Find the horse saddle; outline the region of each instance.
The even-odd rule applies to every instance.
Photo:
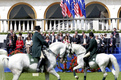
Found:
[[[94,61],[92,62],[96,62],[96,58],[97,54],[96,53],[93,57],[89,58],[89,62]]]
[[[34,63],[38,63],[38,62],[37,58],[33,58],[30,54],[27,54],[29,58],[30,64],[30,65]]]

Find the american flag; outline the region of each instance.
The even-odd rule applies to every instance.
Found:
[[[78,0],[75,0],[74,4],[75,2],[74,7],[74,11],[77,17],[79,14],[79,7]]]
[[[65,18],[67,15],[67,11],[66,0],[61,0],[60,6],[62,9],[62,14]]]

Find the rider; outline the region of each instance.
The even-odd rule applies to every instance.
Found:
[[[32,56],[38,59],[39,63],[38,61],[37,70],[37,72],[40,72],[40,69],[42,65],[43,58],[40,58],[41,54],[41,49],[44,44],[48,49],[49,45],[48,44],[44,39],[40,33],[40,28],[41,30],[40,26],[35,26],[35,30],[36,30],[32,38],[33,42],[32,51]]]
[[[94,35],[92,31],[91,33],[90,31],[89,36],[91,40],[90,39],[90,44],[86,51],[86,53],[83,59],[85,61],[87,69],[88,67],[89,69],[89,62],[88,64],[89,60],[91,60],[96,56],[97,52],[97,43],[94,37]],[[90,51],[90,52],[89,53],[89,51]]]

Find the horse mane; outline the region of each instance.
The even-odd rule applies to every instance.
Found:
[[[72,45],[74,45],[84,48],[81,44],[76,44],[72,43]]]
[[[76,52],[79,52],[75,54],[86,53],[86,49],[80,44],[74,44],[73,42],[72,46],[74,49],[75,51],[76,49]]]
[[[61,44],[65,44],[61,42],[55,42],[49,45],[49,47],[51,47],[58,44],[58,45]]]

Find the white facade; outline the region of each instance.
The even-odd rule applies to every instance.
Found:
[[[46,10],[47,10],[50,5],[55,3],[55,4],[60,2],[62,0],[0,0],[0,19],[10,19],[8,18],[9,14],[9,10],[10,11],[12,7],[15,7],[15,5],[21,3],[29,5],[35,10],[36,15],[36,19],[45,19]],[[109,18],[119,18],[119,11],[121,7],[121,0],[85,0],[86,7],[88,4],[94,3],[98,3],[102,5],[108,10],[109,14]],[[6,28],[2,28],[6,31],[8,30],[8,27],[4,27]],[[36,22],[36,25],[40,24],[40,22]],[[114,22],[113,26],[115,23],[115,21],[112,21],[113,24]],[[2,23],[0,23],[1,26],[0,27],[2,26]],[[7,26],[7,24],[3,25],[6,26]]]
[[[23,2],[31,5],[35,10],[37,14],[37,19],[43,19],[44,17],[44,13],[48,6],[52,4],[53,3],[62,1],[60,0],[0,0],[0,13],[1,19],[7,19],[7,16],[9,11],[12,6],[18,3],[19,3]],[[96,2],[100,2],[107,6],[108,10],[109,8],[110,14],[110,18],[117,18],[117,15],[119,10],[121,6],[121,0],[85,0],[85,4],[86,4],[96,1]]]

